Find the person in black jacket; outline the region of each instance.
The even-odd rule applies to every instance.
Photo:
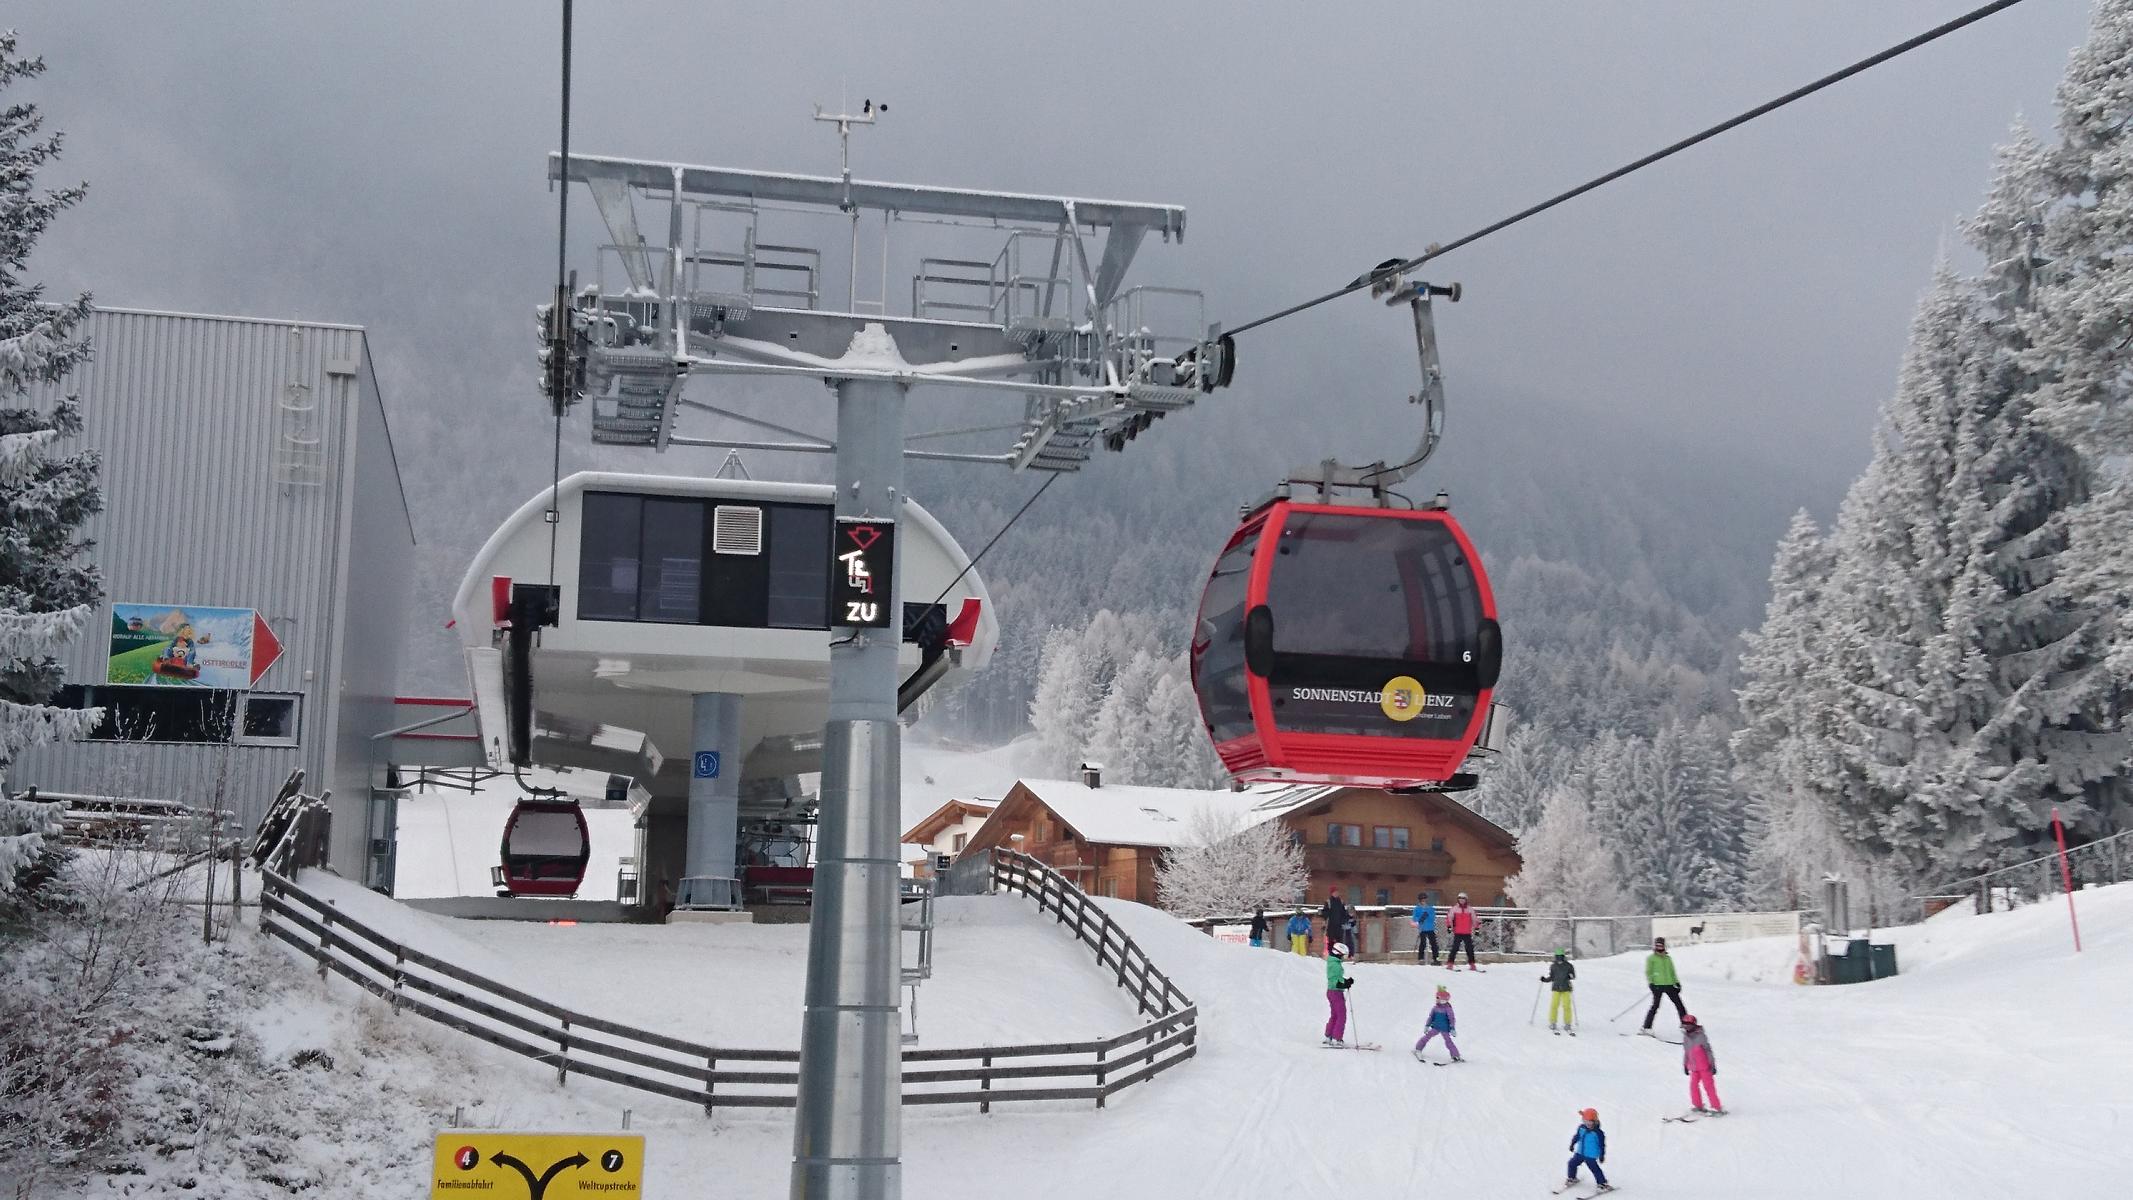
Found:
[[[1351,914],[1336,890],[1329,890],[1329,898],[1322,911],[1326,939],[1329,950],[1333,943],[1345,941],[1350,935]]]
[[[1250,945],[1255,948],[1265,947],[1269,928],[1269,924],[1263,906],[1258,906],[1255,911],[1249,930]]]
[[[1551,1032],[1557,1032],[1559,1019],[1563,1030],[1575,1035],[1574,1020],[1574,1002],[1572,996],[1572,982],[1576,976],[1574,966],[1568,958],[1566,950],[1558,948],[1543,980],[1551,985],[1551,997],[1549,1009]]]

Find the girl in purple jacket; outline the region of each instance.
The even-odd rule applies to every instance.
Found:
[[[1435,990],[1436,1002],[1429,1014],[1425,1031],[1413,1048],[1416,1059],[1426,1061],[1423,1052],[1429,1041],[1441,1035],[1451,1055],[1451,1062],[1463,1061],[1453,1037],[1456,1031],[1456,1018],[1454,1014],[1448,989],[1440,986]]]

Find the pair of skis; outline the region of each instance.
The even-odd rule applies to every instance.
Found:
[[[1590,1200],[1602,1194],[1610,1194],[1621,1190],[1619,1186],[1609,1185],[1605,1186],[1595,1186],[1593,1191],[1580,1197],[1579,1200]],[[1551,1189],[1551,1194],[1559,1195],[1572,1189],[1584,1185],[1581,1180],[1561,1184]]]
[[[1704,1110],[1695,1110],[1679,1115],[1662,1117],[1663,1123],[1694,1123],[1700,1119],[1708,1117],[1722,1117],[1728,1115],[1728,1110],[1720,1109],[1708,1109]]]
[[[1338,1050],[1382,1051],[1382,1044],[1363,1042],[1343,1042],[1338,1044],[1321,1042],[1322,1048]]]

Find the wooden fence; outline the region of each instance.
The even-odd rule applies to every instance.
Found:
[[[553,1068],[560,1085],[576,1074],[701,1106],[707,1115],[719,1107],[793,1107],[800,1055],[794,1050],[720,1048],[642,1030],[568,1009],[394,941],[296,885],[285,852],[263,870],[261,929],[312,958],[322,979],[330,970],[391,1004]],[[1151,1019],[1131,1030],[1107,1039],[1069,1043],[902,1050],[904,1105],[974,1104],[985,1113],[996,1103],[1045,1100],[1091,1102],[1101,1109],[1111,1095],[1194,1057],[1197,1034],[1197,1009],[1104,912],[1058,874],[1023,856],[1003,856],[994,869],[997,886],[1028,895],[1072,927]],[[292,828],[281,846],[293,849],[307,832]]]

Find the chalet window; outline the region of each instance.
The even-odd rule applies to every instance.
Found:
[[[1391,896],[1390,889],[1386,888],[1379,888],[1376,892],[1376,903],[1379,905],[1387,905],[1391,903]]]
[[[1380,849],[1398,849],[1403,850],[1409,848],[1409,830],[1404,827],[1380,827],[1373,827],[1372,847]]]
[[[1358,825],[1335,822],[1327,824],[1327,845],[1342,846],[1362,846],[1362,827]]]
[[[952,843],[952,851],[959,852],[965,847],[968,835],[965,833],[958,833],[953,836]]]
[[[1430,847],[1432,851],[1441,852],[1445,851],[1445,843],[1444,839],[1440,837],[1432,838]]]
[[[1350,885],[1347,890],[1348,894],[1347,899],[1351,907],[1359,905],[1363,902],[1363,888],[1359,885]],[[1351,826],[1351,828],[1359,830],[1360,827]]]

